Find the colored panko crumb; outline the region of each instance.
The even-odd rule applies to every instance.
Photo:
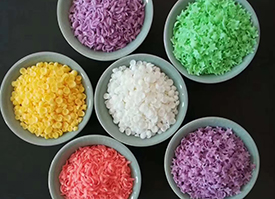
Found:
[[[233,133],[231,129],[226,129],[219,127],[207,127],[203,128],[200,128],[189,134],[181,140],[181,144],[176,149],[171,168],[174,181],[183,193],[189,194],[192,199],[222,199],[226,197],[233,196],[240,193],[242,186],[248,183],[252,176],[252,172],[255,167],[251,162],[249,153],[242,140]]]
[[[21,74],[17,80],[11,83],[15,90],[12,93],[11,100],[14,106],[15,119],[20,121],[21,126],[29,131],[39,137],[43,137],[46,139],[53,138],[57,138],[63,135],[64,133],[78,130],[78,124],[81,122],[86,110],[86,96],[84,93],[84,88],[82,84],[82,78],[77,72],[66,65],[62,65],[58,63],[53,63],[41,62],[31,67],[19,69]]]
[[[81,199],[128,199],[132,191],[134,179],[131,176],[131,170],[129,166],[130,163],[127,159],[112,148],[107,147],[103,145],[95,145],[86,147],[80,148],[74,153],[72,154],[63,167],[59,176],[59,180],[61,185],[60,189],[63,196],[67,199]]]
[[[107,52],[116,51],[123,48],[135,39],[141,31],[144,22],[145,10],[143,0],[84,0],[73,0],[73,2],[70,11],[69,17],[74,35],[82,44],[93,50]]]
[[[149,139],[156,135],[164,133],[172,126],[176,123],[176,117],[178,113],[178,105],[180,104],[179,93],[172,80],[166,74],[162,72],[160,68],[151,63],[143,61],[130,60],[130,67],[121,66],[112,70],[112,74],[107,87],[107,92],[102,96],[106,100],[105,105],[113,119],[113,123],[118,125],[120,133],[124,133],[128,136],[135,136],[144,139]]]
[[[239,3],[234,0],[197,0],[196,2],[189,4],[185,10],[183,10],[176,20],[173,31],[172,43],[174,48],[173,54],[187,70],[189,74],[196,75],[206,75],[208,74],[221,75],[231,70],[235,66],[239,65],[248,54],[253,53],[257,40],[258,34],[258,30],[252,23],[251,18],[251,14],[246,10]]]

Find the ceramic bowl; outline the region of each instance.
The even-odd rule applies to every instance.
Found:
[[[235,0],[238,2],[251,14],[251,18],[252,22],[258,30],[259,36],[257,40],[257,45],[256,43],[254,52],[246,56],[241,64],[232,68],[232,70],[228,72],[223,75],[204,75],[198,76],[194,75],[190,75],[187,71],[182,65],[175,57],[173,53],[173,46],[171,42],[171,38],[173,37],[173,28],[176,21],[176,17],[181,13],[181,11],[185,9],[189,3],[195,2],[195,0],[178,0],[171,10],[168,16],[165,24],[164,33],[164,44],[167,55],[174,66],[186,77],[192,80],[197,82],[210,84],[223,82],[228,80],[236,76],[242,72],[250,63],[253,59],[257,51],[259,45],[260,39],[260,29],[259,22],[257,16],[255,12],[249,3],[245,0]]]
[[[12,131],[19,137],[25,141],[35,145],[46,146],[50,146],[60,144],[69,140],[76,136],[82,130],[89,120],[92,112],[93,106],[93,89],[90,80],[85,72],[76,62],[69,58],[61,54],[56,53],[52,52],[39,52],[27,56],[23,58],[14,64],[7,73],[2,81],[1,90],[0,102],[1,106],[1,112],[3,116],[5,122]],[[87,96],[86,105],[87,103],[87,110],[82,122],[78,125],[79,129],[74,132],[70,132],[66,133],[57,139],[45,139],[37,136],[22,128],[19,121],[15,120],[14,107],[10,99],[13,88],[11,84],[13,80],[14,82],[20,75],[19,68],[25,67],[29,67],[39,62],[58,62],[62,64],[66,64],[73,69],[79,72],[82,77],[82,83],[85,89],[85,93]]]
[[[188,103],[188,96],[186,87],[184,82],[181,76],[173,66],[169,63],[161,58],[153,55],[145,54],[135,54],[121,59],[117,61],[107,68],[103,74],[98,82],[95,93],[95,106],[96,114],[100,123],[103,127],[111,136],[120,141],[124,143],[129,145],[143,147],[148,146],[155,145],[167,139],[175,133],[180,126],[184,119],[187,111]],[[178,110],[179,112],[176,118],[176,123],[172,126],[166,132],[159,135],[158,134],[154,136],[149,139],[142,140],[141,138],[133,136],[128,136],[125,134],[120,132],[118,126],[113,123],[113,119],[105,105],[103,96],[107,91],[107,86],[109,82],[112,73],[112,69],[116,68],[123,65],[128,66],[131,60],[142,61],[146,61],[152,63],[157,66],[169,77],[174,81],[174,85],[176,86],[179,93],[180,105],[179,103]]]
[[[131,174],[134,179],[133,191],[129,198],[130,199],[137,199],[141,188],[141,174],[140,170],[139,165],[135,157],[132,153],[127,147],[115,140],[111,138],[106,136],[96,135],[90,135],[88,136],[84,136],[76,139],[68,143],[62,148],[59,151],[54,158],[52,162],[49,170],[48,183],[49,189],[52,199],[64,199],[60,192],[60,188],[59,175],[62,169],[62,166],[65,165],[66,161],[78,148],[87,146],[96,145],[104,145],[112,148],[116,150],[128,160],[130,161]]]
[[[130,43],[125,47],[119,50],[110,53],[99,51],[92,50],[80,43],[73,33],[69,19],[69,11],[73,0],[58,0],[57,11],[57,17],[59,26],[62,33],[65,38],[70,45],[77,51],[81,54],[91,59],[102,61],[106,61],[115,60],[125,56],[131,53],[139,47],[145,39],[148,34],[150,30],[153,19],[153,4],[152,0],[144,0],[145,6],[145,17],[143,26],[139,34],[134,41]]]
[[[251,155],[251,161],[257,166],[253,171],[252,177],[248,184],[242,187],[241,193],[237,195],[230,197],[225,198],[228,199],[241,199],[245,197],[250,191],[253,187],[257,179],[259,173],[260,165],[260,160],[258,150],[256,145],[252,138],[246,130],[236,123],[230,120],[222,118],[216,117],[206,117],[204,118],[198,119],[191,122],[182,127],[173,137],[170,141],[167,147],[165,155],[164,165],[166,177],[170,186],[179,198],[184,199],[190,199],[189,195],[183,194],[177,186],[173,179],[171,172],[171,168],[172,160],[174,157],[174,153],[177,147],[185,136],[199,128],[209,126],[218,127],[216,126],[227,128],[232,128],[233,132],[243,141]]]

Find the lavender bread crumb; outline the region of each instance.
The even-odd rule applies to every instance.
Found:
[[[174,181],[183,193],[189,194],[192,199],[222,199],[226,197],[235,195],[240,193],[242,186],[246,184],[251,180],[252,172],[255,167],[251,162],[249,153],[242,140],[233,133],[232,129],[226,129],[219,127],[206,127],[204,128],[200,128],[189,134],[181,140],[181,144],[175,149],[175,156],[173,159],[171,168]]]

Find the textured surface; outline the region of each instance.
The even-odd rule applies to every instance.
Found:
[[[135,179],[131,177],[131,169],[129,166],[131,162],[113,148],[107,147],[104,145],[93,145],[80,148],[70,156],[66,163],[62,168],[62,170],[59,176],[60,185],[60,190],[65,198],[69,198],[73,199],[82,197],[94,199],[94,197],[104,198],[122,197],[120,198],[128,199],[131,193],[132,193],[133,185]],[[68,186],[68,181],[72,182]]]
[[[162,142],[167,139],[174,134],[180,125],[184,118],[187,110],[188,101],[185,84],[179,73],[166,61],[158,57],[146,54],[134,54],[136,55],[131,55],[119,60],[111,65],[104,73],[101,77],[95,90],[95,110],[99,120],[109,134],[116,138],[118,140],[124,143],[128,144],[132,146],[150,146]],[[174,81],[174,84],[177,88],[179,92],[179,98],[181,102],[178,107],[179,114],[176,117],[177,122],[166,131],[166,132],[148,139],[143,140],[137,137],[133,136],[128,136],[120,132],[118,126],[112,122],[112,118],[109,113],[103,100],[103,96],[106,92],[108,83],[110,79],[112,73],[112,69],[123,65],[127,65],[132,59],[145,61],[153,63],[159,66],[162,71]]]
[[[152,0],[144,0],[145,3],[146,1],[145,12],[145,17],[143,25],[140,33],[133,42],[130,43],[125,47],[119,50],[106,54],[105,52],[97,51],[93,51],[89,48],[81,44],[78,40],[74,35],[72,30],[71,29],[70,21],[67,14],[69,12],[71,5],[72,0],[58,0],[57,9],[57,17],[59,26],[63,35],[70,45],[80,53],[85,56],[91,58],[95,60],[99,60],[104,61],[114,60],[124,56],[132,52],[143,42],[147,35],[150,29],[153,19],[153,5]],[[52,8],[55,9],[57,8]]]
[[[177,186],[171,174],[171,163],[174,156],[174,152],[181,141],[182,137],[184,137],[191,132],[197,129],[203,127],[210,126],[231,127],[234,132],[243,142],[247,148],[251,156],[251,162],[256,166],[252,173],[252,177],[248,184],[242,187],[240,194],[227,198],[225,199],[241,199],[249,193],[251,189],[254,185],[258,176],[259,171],[260,167],[260,160],[258,151],[256,145],[250,135],[245,129],[235,122],[224,118],[216,117],[203,117],[205,118],[200,118],[193,121],[185,125],[179,130],[171,140],[166,151],[165,156],[165,173],[168,181],[175,193],[183,199],[191,199],[187,194],[183,194]]]
[[[257,181],[253,189],[245,199],[273,199],[275,195],[275,175],[274,170],[275,166],[274,157],[274,121],[275,109],[274,104],[275,98],[274,93],[275,83],[274,79],[275,67],[274,61],[275,53],[274,49],[275,43],[275,23],[274,18],[275,0],[249,0],[258,15],[261,25],[261,43],[256,57],[245,71],[235,78],[225,83],[214,85],[206,85],[197,83],[184,78],[189,92],[189,107],[186,118],[182,125],[194,119],[205,116],[220,116],[232,119],[244,127],[251,134],[257,145],[261,156],[261,170]],[[0,78],[1,82],[11,65],[24,56],[33,52],[47,50],[56,51],[69,56],[81,65],[89,76],[94,88],[102,73],[113,62],[98,62],[87,59],[72,49],[64,39],[58,27],[56,19],[56,0],[30,0],[26,1],[18,0],[0,0],[0,51],[1,55],[0,64]],[[52,147],[39,147],[26,143],[13,134],[3,122],[1,115],[0,127],[1,131],[0,148],[3,153],[0,162],[0,176],[1,180],[0,193],[0,199],[50,199],[47,183],[48,170],[52,159],[56,153],[63,145]],[[135,155],[140,165],[143,178],[141,193],[139,199],[178,199],[167,183],[163,168],[164,154],[168,141],[153,147],[143,148],[129,147]],[[137,49],[136,53],[151,53],[167,59],[163,44],[163,29],[166,18],[176,0],[155,0],[155,13],[152,28],[144,43]],[[99,123],[93,110],[91,119],[85,128],[78,136],[93,134],[107,135]]]
[[[19,137],[27,142],[42,146],[50,146],[55,145],[66,142],[72,138],[83,129],[85,125],[88,121],[90,117],[92,112],[93,102],[93,95],[91,83],[88,78],[86,73],[84,71],[76,62],[69,58],[63,55],[55,53],[49,52],[44,52],[40,53],[35,53],[25,57],[12,66],[11,70],[7,74],[6,78],[1,83],[1,104],[0,102],[2,114],[6,122],[11,128],[14,133]],[[51,139],[46,140],[46,139],[36,136],[23,129],[20,124],[15,118],[13,109],[14,107],[10,100],[10,96],[13,88],[9,82],[11,82],[16,79],[20,75],[19,71],[21,67],[27,67],[43,60],[49,62],[53,60],[58,61],[56,62],[63,63],[69,65],[72,69],[76,69],[82,76],[84,81],[83,82],[84,88],[86,88],[87,92],[85,92],[88,97],[86,102],[88,106],[88,110],[86,111],[86,115],[84,116],[83,121],[79,126],[79,130],[71,134],[65,134],[58,139],[51,140]],[[4,93],[2,96],[2,92]],[[9,69],[9,67],[6,68]]]
[[[242,63],[235,67],[234,67],[228,72],[222,75],[203,75],[199,76],[195,75],[190,75],[186,69],[182,65],[176,58],[173,53],[173,46],[171,40],[173,33],[173,29],[177,16],[181,13],[182,9],[186,8],[189,3],[195,2],[195,0],[179,0],[173,7],[167,18],[167,20],[165,24],[164,37],[165,49],[170,60],[181,73],[186,77],[195,81],[205,83],[217,83],[226,81],[236,76],[242,72],[250,63],[253,59],[257,51],[260,38],[260,35],[257,39],[257,44],[255,47],[254,53],[248,55],[243,59]],[[238,2],[244,7],[245,7],[248,12],[252,14],[251,17],[253,23],[257,29],[260,29],[258,20],[257,15],[254,10],[249,3],[245,0],[235,0]]]
[[[176,58],[181,62],[182,66],[186,68],[189,74],[196,75],[208,75],[206,74],[222,75],[231,70],[231,68],[239,65],[243,62],[243,58],[249,54],[254,53],[258,35],[257,27],[252,24],[251,17],[252,13],[250,13],[240,4],[236,4],[236,0],[201,0],[190,4],[182,12],[178,14],[173,30],[173,36],[171,39],[174,48],[173,53]]]
[[[119,0],[90,1],[74,0],[72,5],[70,9],[70,13],[69,17],[74,34],[81,43],[86,46],[92,49],[97,51],[110,52],[118,50],[124,47],[135,39],[140,32],[143,25],[145,14],[145,6],[142,0],[135,0],[131,1]]]
[[[129,166],[130,166],[132,177],[135,179],[134,182],[132,194],[130,195],[129,199],[137,199],[140,191],[142,180],[140,168],[136,159],[133,154],[126,146],[111,138],[105,136],[97,135],[93,135],[89,136],[83,136],[65,145],[62,149],[58,151],[51,164],[49,171],[49,177],[48,181],[49,187],[50,192],[53,199],[65,199],[61,194],[60,190],[59,175],[61,171],[63,165],[65,165],[67,159],[80,147],[91,145],[104,145],[108,147],[111,147],[117,151],[127,159],[131,162]]]

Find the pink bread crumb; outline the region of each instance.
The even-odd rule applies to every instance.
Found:
[[[60,185],[60,190],[63,196],[67,199],[128,199],[132,191],[134,179],[131,176],[131,170],[129,166],[130,163],[127,159],[112,148],[107,147],[103,145],[94,145],[96,146],[91,146],[80,148],[74,153],[72,154],[63,167],[59,177]]]

